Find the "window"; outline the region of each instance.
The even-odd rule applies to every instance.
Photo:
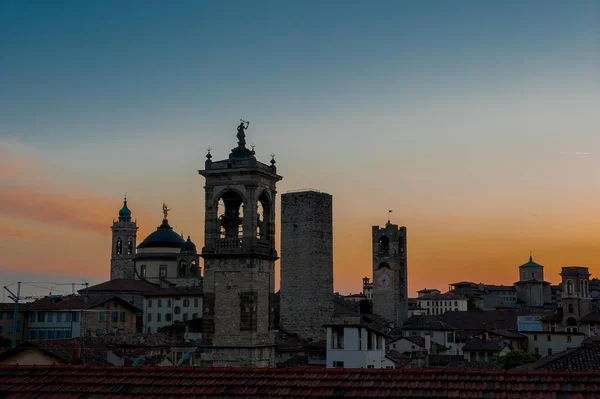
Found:
[[[37,322],[44,322],[45,320],[45,312],[38,312],[37,314],[38,318]]]
[[[62,312],[57,312],[56,317],[56,321],[58,322],[62,322]]]
[[[536,341],[538,340],[538,336],[537,335],[533,335],[533,340]]]
[[[58,339],[59,339],[63,338],[64,332],[59,330],[59,331],[56,332],[56,335]]]
[[[185,260],[181,260],[178,266],[178,277],[185,277],[186,273],[186,264]]]
[[[49,339],[53,339],[54,337],[54,332],[52,330],[48,330],[47,333],[47,338]]]
[[[455,301],[454,304],[454,306],[458,306],[458,301]]]
[[[72,318],[71,312],[66,312],[65,315],[65,320],[66,322],[70,322]]]
[[[152,299],[148,299],[148,308],[152,308]]]
[[[567,293],[568,295],[572,295],[573,293],[573,284],[572,280],[567,280]]]
[[[181,312],[181,308],[179,306],[175,306],[174,311],[175,314],[180,314]]]
[[[111,318],[112,322],[118,322],[119,316],[119,312],[115,312],[117,311],[113,312],[112,311]]]
[[[162,299],[158,299],[157,302],[157,307],[160,308],[162,307]]]
[[[152,315],[153,314],[149,313],[147,315],[147,321],[150,322],[152,321]]]
[[[72,331],[69,330],[65,331],[65,338],[71,338],[71,332]]]
[[[550,343],[552,336],[551,335],[547,335],[547,341],[549,341]]]
[[[30,315],[30,322],[35,322],[36,318],[36,313],[34,312],[33,311]]]
[[[340,327],[332,327],[332,349],[343,349],[344,347],[344,329]]]
[[[194,298],[194,307],[198,307],[199,306],[199,302],[198,298]]]
[[[183,307],[189,307],[190,301],[189,299],[184,299],[183,302]]]
[[[166,313],[165,315],[165,319],[168,323],[169,322],[172,320],[172,316],[171,313]]]
[[[568,311],[569,313],[573,313],[574,312],[574,308],[573,304],[568,304]]]
[[[591,336],[595,336],[597,335],[597,331],[596,324],[594,323],[589,323],[589,335]]]
[[[126,313],[124,312],[120,312],[120,322],[125,322],[126,320]]]
[[[374,365],[367,365],[368,370],[369,369],[373,369],[374,367]]]
[[[171,306],[171,299],[167,299],[167,307],[170,308]]]
[[[116,243],[116,253],[117,255],[121,255],[122,253],[122,239],[119,237],[118,236]]]
[[[342,361],[333,361],[333,367],[339,368],[343,368],[344,366],[344,362]]]
[[[548,356],[552,355],[553,351],[552,353],[552,348],[548,348],[547,352]]]
[[[572,340],[571,336],[569,335],[568,334],[566,341],[567,342],[571,342]]]
[[[453,343],[453,334],[452,332],[448,332],[447,335],[447,342],[449,343]]]
[[[132,239],[130,239],[128,240],[127,249],[127,254],[130,255],[132,254],[133,250],[133,243]]]
[[[105,320],[105,312],[102,311],[98,313],[98,321],[100,322],[104,322]]]
[[[146,278],[146,265],[141,265],[140,268],[140,277],[142,278]]]
[[[159,270],[159,277],[162,278],[166,278],[167,276],[167,265],[160,265]]]
[[[162,314],[161,313],[157,313],[157,322],[161,322],[161,318]]]
[[[183,316],[183,321],[188,321],[188,313],[184,313]]]
[[[553,322],[549,324],[549,331],[552,332],[556,332],[556,324]]]
[[[52,322],[53,320],[53,312],[48,312],[47,315],[47,320],[48,322]]]

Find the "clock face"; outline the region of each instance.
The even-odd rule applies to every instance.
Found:
[[[388,275],[386,274],[382,274],[379,278],[379,285],[384,288],[389,286],[390,282],[390,279]]]

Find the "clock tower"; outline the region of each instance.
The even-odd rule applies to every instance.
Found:
[[[384,317],[400,328],[408,317],[407,302],[407,239],[406,228],[393,224],[389,220],[384,227],[372,226],[373,276],[373,313]]]

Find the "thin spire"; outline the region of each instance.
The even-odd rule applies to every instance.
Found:
[[[533,260],[532,256],[532,252],[530,249],[530,254],[529,261],[532,262]]]

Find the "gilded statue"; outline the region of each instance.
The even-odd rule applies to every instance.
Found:
[[[164,219],[167,219],[168,215],[168,213],[171,209],[172,208],[168,208],[168,206],[163,202],[162,208],[164,217]]]

